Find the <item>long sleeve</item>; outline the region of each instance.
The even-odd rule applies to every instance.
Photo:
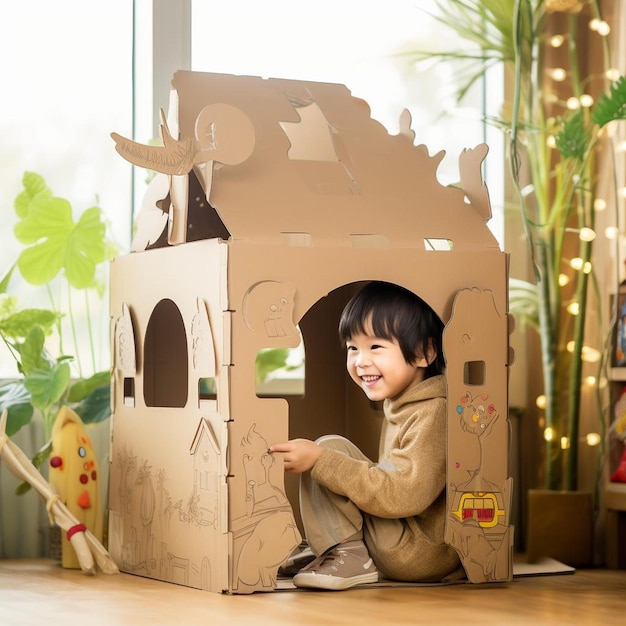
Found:
[[[396,431],[387,450],[383,450],[378,463],[374,465],[348,457],[335,450],[325,449],[312,470],[312,478],[334,492],[349,498],[364,512],[381,517],[392,518],[401,518],[421,515],[435,502],[445,488],[446,466],[446,386],[444,376],[436,376],[407,389],[399,398],[385,402],[385,417]]]

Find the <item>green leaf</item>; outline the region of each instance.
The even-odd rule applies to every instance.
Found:
[[[13,263],[5,272],[0,279],[0,294],[6,294],[10,280],[13,273],[17,264]]]
[[[289,350],[285,348],[277,348],[275,349],[265,349],[258,352],[256,359],[255,368],[256,380],[258,384],[266,380],[270,373],[278,369],[284,368],[289,354]]]
[[[110,388],[110,372],[107,370],[95,374],[89,378],[77,380],[71,387],[68,394],[68,402],[78,402],[84,399],[95,390],[102,387]]]
[[[539,329],[539,298],[537,285],[520,279],[509,278],[509,311],[514,317],[520,327],[529,326],[537,330]]]
[[[75,407],[75,410],[85,424],[101,422],[110,417],[111,413],[110,394],[110,387],[108,379],[107,384],[96,387]]]
[[[94,280],[96,266],[105,259],[106,244],[105,239],[106,227],[102,219],[102,213],[100,207],[91,207],[83,212],[77,223],[73,222],[71,205],[67,200],[50,196],[47,189],[31,195],[38,186],[33,184],[33,189],[26,190],[22,201],[15,203],[20,206],[19,214],[22,219],[15,226],[14,231],[16,238],[28,247],[18,256],[17,265],[25,280],[31,284],[38,285],[47,283],[54,279],[61,270],[65,270],[67,279],[71,286],[80,289],[90,287]]]
[[[8,416],[7,421],[6,434],[10,437],[17,433],[22,427],[31,421],[34,411],[30,399],[30,394],[21,380],[5,384],[0,387],[0,412],[7,408]]]
[[[556,147],[563,158],[571,158],[581,162],[584,158],[590,144],[591,133],[589,129],[585,127],[585,121],[582,113],[579,109],[566,119],[562,121],[562,125],[555,137]]]
[[[9,316],[14,314],[17,310],[17,297],[13,295],[8,295],[4,293],[0,293],[0,320],[4,319]]]
[[[70,285],[79,289],[91,286],[94,281],[96,266],[105,260],[105,225],[101,218],[101,210],[97,207],[92,207],[84,211],[67,242],[65,265],[66,275]]]
[[[60,400],[67,388],[70,380],[70,366],[66,363],[59,363],[49,370],[39,369],[31,372],[25,377],[24,382],[25,386],[31,394],[31,400],[34,407],[43,410],[48,408]]]
[[[45,338],[44,331],[41,326],[34,326],[29,332],[29,334],[23,342],[17,344],[21,359],[21,370],[26,377],[31,373],[38,370],[52,370],[53,364],[47,356],[44,348],[45,342]]]
[[[52,451],[52,442],[48,441],[43,445],[37,453],[33,456],[32,461],[33,465],[38,469],[42,466],[45,461],[49,458]]]
[[[18,217],[22,219],[27,216],[30,204],[33,198],[38,195],[52,197],[52,192],[46,185],[44,179],[38,174],[30,172],[25,172],[22,179],[22,183],[24,188],[22,192],[15,198],[14,205],[15,211]]]
[[[600,95],[592,113],[592,120],[601,127],[614,120],[626,120],[626,77],[622,75],[616,81],[612,83],[609,89],[609,93],[603,93]]]
[[[50,334],[54,326],[60,318],[60,314],[50,310],[44,309],[24,309],[22,310],[0,318],[0,334],[13,339],[23,338],[27,337],[33,328],[39,327],[45,335]]]

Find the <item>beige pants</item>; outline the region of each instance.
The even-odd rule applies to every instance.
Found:
[[[439,580],[459,566],[458,556],[452,548],[444,544],[434,544],[422,534],[411,529],[406,519],[390,519],[377,517],[363,512],[347,497],[335,493],[312,479],[309,471],[300,476],[300,509],[306,537],[311,550],[317,556],[346,539],[362,537],[378,568],[388,577],[403,580]],[[341,436],[329,435],[317,440],[318,445],[339,451],[353,458],[366,461],[375,466],[353,443]]]

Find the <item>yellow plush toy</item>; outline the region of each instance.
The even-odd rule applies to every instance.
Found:
[[[97,459],[91,441],[79,416],[71,409],[64,406],[60,410],[55,422],[52,433],[52,446],[49,481],[63,502],[80,523],[85,526],[101,543],[103,534],[103,520]],[[66,568],[79,568],[80,564],[68,537],[64,534],[62,548],[62,565]]]

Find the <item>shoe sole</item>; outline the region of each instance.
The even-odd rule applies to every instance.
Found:
[[[293,579],[293,583],[296,587],[329,590],[343,590],[351,588],[358,585],[378,582],[378,572],[373,572],[346,578],[328,575],[323,575],[304,572],[296,575]]]

